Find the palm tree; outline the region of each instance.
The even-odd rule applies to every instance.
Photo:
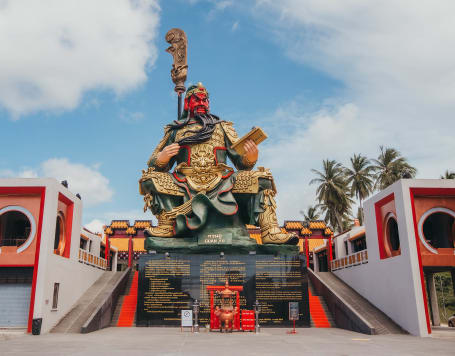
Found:
[[[311,221],[318,220],[320,216],[318,211],[318,207],[316,206],[309,206],[306,211],[300,211],[300,213],[304,218],[304,220],[308,222]]]
[[[446,170],[445,174],[440,176],[440,179],[455,179],[455,172],[447,170]]]
[[[312,179],[309,184],[319,183],[316,193],[322,211],[326,213],[326,220],[328,220],[332,226],[337,226],[340,232],[343,230],[343,216],[350,211],[350,207],[353,201],[349,196],[349,190],[344,173],[345,171],[342,165],[334,160],[327,160],[323,160],[323,172],[313,169],[311,171],[316,174],[318,178]]]
[[[354,154],[354,156],[350,158],[352,169],[346,168],[346,174],[347,182],[350,186],[351,196],[355,196],[359,200],[361,212],[362,210],[363,212],[362,201],[369,196],[373,189],[374,184],[373,181],[373,174],[372,172],[373,168],[370,164],[370,160],[366,157],[359,154],[358,155]]]
[[[377,159],[373,160],[374,164],[373,169],[376,173],[375,176],[376,180],[374,188],[377,189],[382,190],[403,177],[410,178],[414,178],[416,174],[417,170],[409,164],[405,158],[401,156],[401,153],[397,150],[393,148],[384,148],[384,146],[380,146],[380,154]]]
[[[345,226],[347,221],[351,220],[350,218],[349,211],[341,213],[337,213],[335,207],[331,204],[320,203],[317,206],[324,215],[324,220],[328,226],[333,226],[336,231],[341,232],[346,230]],[[339,222],[341,219],[341,227]]]

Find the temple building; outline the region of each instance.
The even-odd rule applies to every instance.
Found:
[[[364,204],[365,226],[355,221],[350,230],[336,234],[322,221],[285,220],[281,228],[284,232],[298,235],[299,259],[307,266],[309,311],[313,327],[334,326],[368,334],[407,332],[414,335],[427,336],[432,332],[432,327],[441,325],[435,285],[435,273],[450,272],[455,280],[455,182],[451,180],[421,180],[403,179],[367,199]],[[115,220],[105,227],[103,235],[93,233],[82,226],[82,198],[71,192],[64,181],[38,179],[0,179],[0,328],[22,328],[35,334],[50,332],[89,332],[108,326],[134,326],[138,299],[138,262],[141,254],[147,254],[144,248],[144,230],[153,225],[151,220]],[[246,225],[250,238],[262,245],[261,231],[258,226]]]

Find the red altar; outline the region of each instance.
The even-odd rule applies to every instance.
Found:
[[[240,301],[239,292],[243,290],[243,286],[229,286],[227,282],[225,286],[208,286],[206,287],[210,294],[210,331],[215,330],[220,330],[221,326],[220,318],[216,315],[215,310],[215,293],[221,293],[227,289],[235,293],[235,305],[234,307],[236,311],[233,322],[233,330],[238,331],[250,331],[254,330],[255,320],[254,311],[250,310],[240,310]]]

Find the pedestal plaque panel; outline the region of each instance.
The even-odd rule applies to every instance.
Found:
[[[199,318],[199,325],[204,326],[210,322],[210,297],[205,287],[212,285],[224,285],[227,278],[230,285],[243,285],[243,290],[240,294],[240,309],[253,309],[254,300],[258,300],[262,309],[259,320],[262,326],[290,326],[288,311],[288,302],[298,302],[300,314],[296,326],[310,326],[308,298],[307,275],[305,265],[300,259],[299,255],[224,255],[171,254],[168,258],[163,254],[140,255],[139,264],[139,276],[137,314],[136,326],[161,326],[166,325],[179,326],[181,319],[181,311],[185,309],[191,309],[192,301],[197,298],[201,303]]]

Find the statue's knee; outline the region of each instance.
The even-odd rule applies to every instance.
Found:
[[[272,189],[272,181],[268,179],[263,178],[259,178],[259,186],[260,190],[263,190]]]

